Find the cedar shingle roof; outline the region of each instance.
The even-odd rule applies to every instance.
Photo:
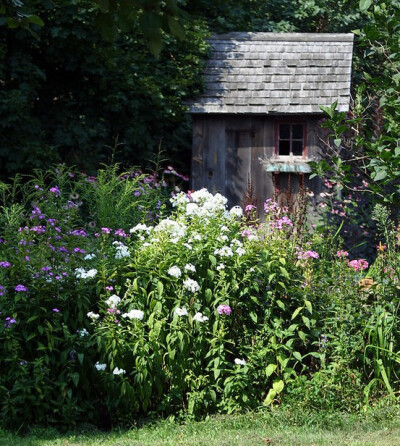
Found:
[[[210,39],[211,53],[206,65],[204,75],[204,93],[196,100],[190,104],[190,113],[240,113],[263,114],[298,113],[322,113],[318,105],[331,105],[334,101],[338,101],[338,110],[347,112],[350,95],[350,86],[353,43],[353,34],[271,33],[234,33],[215,35]]]

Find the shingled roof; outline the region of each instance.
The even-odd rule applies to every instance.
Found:
[[[353,34],[272,33],[234,33],[215,35],[210,39],[211,53],[206,65],[204,75],[204,94],[190,105],[190,113],[219,113],[286,114],[321,113],[319,105],[329,105],[338,100],[338,110],[347,112],[349,103],[353,39]]]

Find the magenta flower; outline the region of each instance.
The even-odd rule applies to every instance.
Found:
[[[339,250],[338,252],[337,250],[337,257],[340,258],[344,257],[348,257],[349,253],[348,252],[343,250]]]
[[[363,259],[359,259],[357,260],[353,260],[348,262],[348,264],[354,271],[358,271],[367,269],[369,265],[367,261]]]
[[[55,186],[55,187],[50,188],[50,192],[54,194],[55,194],[56,197],[60,196],[61,193],[59,188],[57,187],[59,186]]]
[[[104,288],[108,291],[113,291],[114,287],[113,289],[113,286],[107,286]]]
[[[53,308],[52,311],[56,313],[59,313],[61,311],[59,309],[55,308]]]
[[[308,250],[309,251],[301,252],[302,251],[297,252],[297,258],[301,260],[305,260],[309,258],[313,258],[317,259],[319,258],[319,254],[317,252]]]
[[[106,227],[102,227],[101,229],[102,233],[106,234],[110,234],[111,230],[110,229]]]
[[[217,310],[220,315],[224,314],[226,315],[230,315],[231,311],[232,311],[230,306],[226,305],[219,305],[217,308]]]
[[[15,287],[15,291],[20,292],[27,292],[28,290],[28,288],[21,284],[19,284]]]
[[[0,267],[5,268],[7,268],[11,266],[10,262],[6,261],[2,261],[1,263],[0,261]]]

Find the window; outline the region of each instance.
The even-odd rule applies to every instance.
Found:
[[[277,131],[277,156],[303,156],[303,152],[305,148],[305,125],[300,123],[279,123]]]

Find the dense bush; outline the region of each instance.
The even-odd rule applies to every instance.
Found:
[[[0,215],[0,406],[2,425],[16,427],[29,423],[76,424],[85,412],[85,419],[102,426],[131,423],[138,417],[153,414],[196,417],[215,412],[230,412],[279,403],[304,401],[305,406],[356,410],[382,391],[394,395],[392,388],[397,381],[396,368],[398,363],[397,272],[384,273],[389,261],[394,265],[397,254],[395,241],[371,269],[372,278],[364,279],[368,263],[361,259],[350,260],[335,238],[309,234],[299,228],[271,199],[264,202],[265,223],[254,220],[254,207],[226,209],[226,198],[202,190],[190,193],[178,193],[168,202],[164,179],[135,173],[120,175],[115,167],[100,171],[96,178],[59,169],[46,174],[40,172],[23,186],[1,186],[3,204]],[[164,175],[177,175],[171,167]]]

